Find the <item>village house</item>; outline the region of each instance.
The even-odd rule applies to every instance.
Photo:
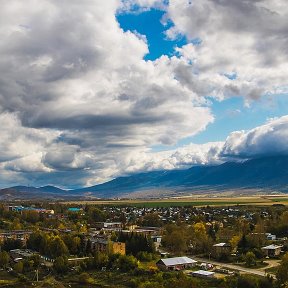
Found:
[[[266,239],[269,240],[275,241],[276,239],[276,235],[269,233],[264,234],[266,235]]]
[[[272,244],[261,248],[263,252],[264,252],[267,257],[275,257],[279,256],[281,252],[281,248],[284,246],[280,245],[276,245]]]
[[[185,257],[177,257],[160,259],[156,264],[159,269],[164,270],[182,270],[188,268],[194,267],[196,264],[198,262],[188,257],[184,256]]]
[[[224,242],[222,243],[218,243],[214,245],[213,246],[213,256],[217,258],[218,258],[224,255],[228,255],[231,254],[232,250],[232,248],[230,244],[228,243],[224,243]]]
[[[14,249],[9,251],[9,254],[13,261],[16,262],[26,259],[28,259],[34,255],[38,253],[29,249]]]
[[[25,245],[28,239],[32,233],[32,231],[22,230],[15,230],[13,231],[9,231],[1,232],[0,235],[0,243],[2,243],[6,240],[10,239],[15,240],[19,240],[21,241],[23,245]]]
[[[39,208],[33,207],[26,207],[21,205],[19,206],[8,206],[5,208],[9,211],[13,211],[18,212],[21,214],[25,211],[32,211],[36,212],[40,214],[40,213],[54,215],[54,210],[50,209]]]
[[[89,238],[89,241],[87,241],[87,246],[89,242],[91,246],[91,250],[94,251],[105,253],[109,253],[125,255],[126,253],[126,244],[121,242],[115,242],[110,240],[109,237],[108,237],[104,235],[94,235],[93,237]]]
[[[151,236],[151,238],[154,244],[156,251],[158,251],[161,245],[162,240],[162,236],[158,236],[159,235],[155,236]]]

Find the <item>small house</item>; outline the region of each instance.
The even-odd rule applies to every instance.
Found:
[[[222,256],[224,255],[228,255],[232,252],[232,248],[230,244],[228,243],[218,243],[214,245],[213,246],[213,256],[217,258]]]
[[[272,244],[261,248],[267,257],[274,257],[279,256],[281,252],[281,248],[284,246],[280,245],[276,245]]]
[[[274,235],[270,233],[266,233],[266,239],[269,240],[275,241],[276,239],[276,235]]]

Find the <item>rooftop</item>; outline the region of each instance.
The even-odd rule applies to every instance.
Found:
[[[199,271],[195,271],[191,272],[192,275],[196,275],[207,276],[211,276],[215,274],[214,272],[203,270],[197,270]]]
[[[186,264],[192,264],[197,263],[197,261],[185,256],[181,257],[176,257],[170,258],[166,258],[159,260],[161,261],[167,266],[181,265]]]
[[[223,243],[218,243],[212,246],[217,247],[230,247],[230,245],[231,244],[227,243],[221,242]]]
[[[261,248],[267,250],[271,250],[278,249],[284,247],[281,245],[276,245],[272,244],[264,247]]]

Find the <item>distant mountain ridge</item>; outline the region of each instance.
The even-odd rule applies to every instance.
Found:
[[[233,189],[249,190],[250,189],[257,189],[265,191],[271,191],[288,192],[288,156],[275,156],[248,160],[244,162],[227,162],[220,165],[210,166],[197,166],[182,170],[168,170],[140,173],[124,177],[119,177],[108,182],[90,187],[72,190],[65,190],[52,186],[36,187],[17,186],[0,190],[0,198],[10,194],[12,198],[16,196],[20,197],[29,198],[42,197],[47,198],[52,197],[56,198],[83,197],[115,198],[122,197],[132,197],[136,195],[140,195],[145,198],[145,193],[150,196],[155,194],[155,197],[160,197],[168,191],[173,194],[197,191],[219,191]],[[153,191],[148,194],[147,191]]]

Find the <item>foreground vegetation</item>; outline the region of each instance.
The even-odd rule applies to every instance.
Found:
[[[278,202],[271,206],[232,206],[221,205],[219,200],[217,208],[212,206],[196,207],[187,202],[177,201],[170,205],[171,201],[159,201],[150,206],[133,203],[117,205],[107,204],[98,205],[78,203],[76,209],[70,210],[72,203],[24,203],[28,206],[52,210],[55,214],[43,213],[35,210],[11,211],[7,208],[9,203],[0,206],[0,232],[29,231],[29,236],[26,240],[14,238],[3,238],[0,242],[0,287],[31,287],[32,283],[34,287],[151,287],[155,288],[176,287],[222,287],[227,288],[256,287],[260,288],[271,287],[288,287],[288,208]],[[162,271],[155,265],[161,256],[150,236],[144,231],[154,231],[162,239],[160,250],[175,256],[202,257],[223,263],[230,263],[254,270],[265,268],[266,255],[262,247],[269,244],[281,245],[282,253],[273,257],[281,261],[280,265],[266,271],[275,275],[263,277],[236,273],[227,273],[211,279],[196,278],[189,275],[192,270],[174,271]],[[91,248],[91,233],[96,229],[99,237],[107,236],[109,240],[125,243],[126,255],[115,254],[109,247],[104,252]],[[12,249],[30,248],[34,255],[15,261],[11,255]],[[95,228],[98,222],[120,223],[123,229],[107,230]],[[230,250],[215,251],[215,243],[227,242]],[[267,239],[267,233],[277,235],[277,239],[271,240]],[[133,230],[135,225],[142,227],[142,231]]]

